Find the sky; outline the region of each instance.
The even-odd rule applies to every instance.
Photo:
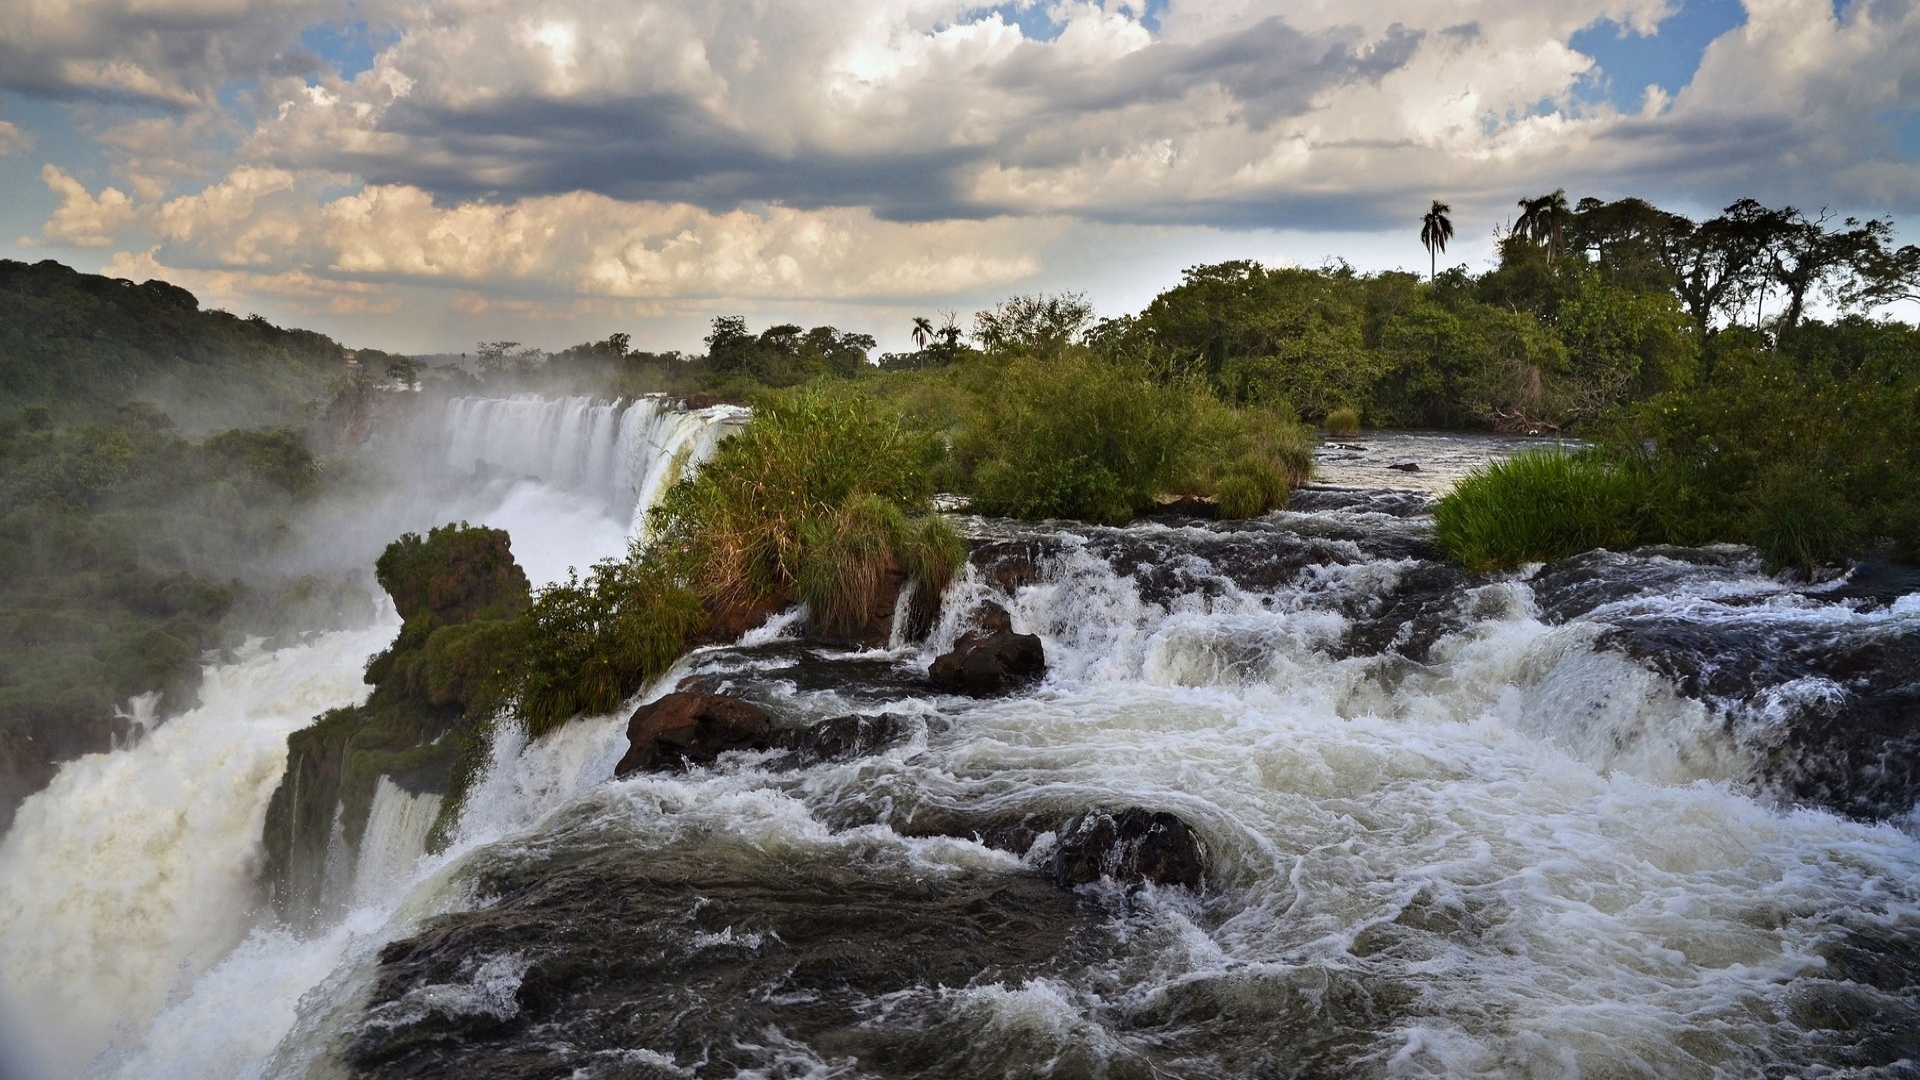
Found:
[[[1920,239],[1920,0],[1071,0],[982,4],[921,0],[10,0],[0,45],[0,256],[188,286],[209,306],[326,332],[350,345],[434,353],[506,338],[554,349],[627,331],[638,347],[696,349],[713,315],[838,326],[905,349],[913,315],[970,314],[1009,295],[1079,290],[1106,316],[1138,310],[1188,266],[1240,257],[1281,264],[1425,269],[1418,221],[1434,198],[1450,203],[1458,235],[1442,260],[1483,269],[1519,198],[1565,187],[1572,198],[1635,195],[1702,217],[1743,196],[1843,214],[1893,215],[1906,242]]]

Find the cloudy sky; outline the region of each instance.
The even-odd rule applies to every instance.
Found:
[[[1710,212],[1740,196],[1900,218],[1907,241],[1920,235],[1920,3],[1915,0],[1069,0],[991,5],[934,0],[8,0],[0,43],[0,255],[186,284],[209,305],[324,330],[352,344],[428,352],[506,336],[555,348],[624,329],[651,347],[694,347],[713,313],[836,324],[903,346],[910,315],[972,310],[1011,293],[1081,289],[1107,314],[1136,309],[1189,264],[1238,257],[1313,265],[1338,255],[1363,268],[1424,267],[1417,219],[1435,196],[1452,203],[1460,236],[1446,258],[1479,268],[1518,197],[1565,186],[1573,196],[1640,194],[1689,213]]]

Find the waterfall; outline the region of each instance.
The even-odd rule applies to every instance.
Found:
[[[363,700],[368,688],[359,679],[364,658],[390,641],[397,623],[387,620],[370,629],[321,635],[310,643],[206,668],[201,694],[203,704],[169,721],[129,750],[87,756],[64,765],[49,788],[27,799],[0,847],[0,970],[6,974],[0,1001],[54,1075],[69,1075],[106,1044],[118,1026],[143,1025],[174,991],[185,986],[242,938],[257,897],[256,882],[266,804],[283,772],[288,736],[324,709]]]
[[[743,421],[748,410],[723,404],[690,412],[667,398],[647,397],[612,403],[581,397],[557,399],[521,396],[510,398],[461,398],[450,403],[446,416],[447,464],[463,471],[489,466],[515,476],[533,479],[548,487],[597,499],[628,524],[629,536],[641,535],[647,511],[686,468],[706,460],[721,439]]]

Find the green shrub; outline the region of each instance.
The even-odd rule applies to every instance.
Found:
[[[541,735],[577,715],[607,713],[668,669],[684,650],[688,639],[704,625],[708,616],[697,593],[671,580],[658,565],[641,560],[609,560],[594,567],[585,580],[572,575],[567,582],[543,589],[525,615],[523,668],[515,709],[533,735]]]
[[[1349,437],[1359,433],[1361,422],[1360,412],[1350,407],[1342,407],[1333,410],[1326,415],[1324,425],[1328,434],[1337,437]]]
[[[601,563],[586,577],[542,590],[525,617],[523,679],[515,708],[538,736],[577,714],[605,713],[664,672],[717,614],[805,600],[818,630],[843,634],[892,601],[885,588],[904,574],[937,596],[964,558],[964,546],[949,525],[929,514],[932,471],[945,451],[938,437],[865,398],[816,386],[761,402],[746,428],[722,444],[706,465],[671,489],[650,517],[652,540],[625,560]]]
[[[1770,572],[1790,567],[1809,574],[1818,566],[1839,561],[1858,548],[1865,532],[1859,513],[1851,507],[1833,479],[1801,463],[1787,463],[1769,471],[1748,499],[1747,539],[1758,550]]]
[[[1657,493],[1651,472],[1630,462],[1615,462],[1599,452],[1568,453],[1551,451],[1524,453],[1472,473],[1434,506],[1435,538],[1450,558],[1475,571],[1534,561],[1548,561],[1596,548],[1622,550],[1655,540],[1653,516]]]
[[[972,464],[971,493],[980,512],[1027,519],[1066,518],[1105,523],[1122,523],[1176,485],[1189,444],[1197,396],[1182,386],[1159,386],[1129,367],[1099,360],[1082,353],[1071,353],[1049,363],[1025,359],[1006,365],[997,388],[982,401],[979,423],[964,433],[962,455]]]

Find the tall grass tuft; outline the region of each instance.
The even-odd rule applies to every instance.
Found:
[[[1338,437],[1352,437],[1360,432],[1361,418],[1359,411],[1350,407],[1342,407],[1331,410],[1325,417],[1324,426],[1328,435]]]
[[[1807,575],[1821,565],[1839,561],[1858,547],[1868,530],[1833,479],[1802,463],[1787,462],[1767,471],[1749,498],[1745,533],[1771,572],[1791,568]]]
[[[1450,557],[1472,570],[1496,569],[1524,562],[1549,561],[1596,548],[1625,549],[1655,540],[1653,514],[1657,500],[1653,474],[1631,462],[1611,461],[1597,452],[1527,452],[1470,474],[1435,506],[1435,538]]]
[[[524,668],[516,709],[536,736],[578,714],[605,713],[666,671],[717,612],[805,601],[818,629],[832,635],[847,635],[893,601],[889,588],[908,575],[937,596],[965,558],[965,547],[951,527],[930,513],[931,473],[945,451],[938,437],[862,397],[813,388],[762,402],[744,430],[724,442],[704,467],[672,488],[651,515],[651,540],[624,560],[603,562],[587,575],[541,591],[528,615]]]

